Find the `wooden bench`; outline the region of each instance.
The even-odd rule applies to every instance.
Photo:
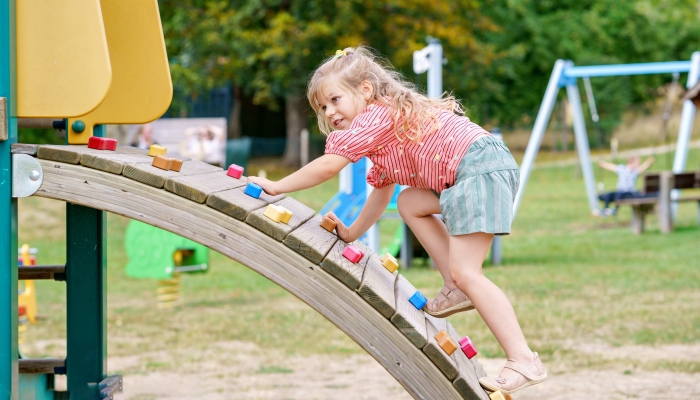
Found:
[[[681,196],[672,200],[672,191],[686,189],[700,188],[700,171],[675,174],[669,171],[665,171],[657,174],[647,174],[644,178],[644,194],[658,193],[658,196],[623,199],[616,201],[616,205],[631,205],[633,212],[631,225],[632,231],[636,234],[641,234],[644,230],[644,221],[645,215],[655,209],[658,216],[661,233],[670,233],[673,229],[673,215],[671,205],[674,202],[682,202],[693,201],[698,202],[698,221],[700,224],[700,194]]]

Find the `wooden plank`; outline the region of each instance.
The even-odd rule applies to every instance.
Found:
[[[370,257],[366,265],[362,280],[357,290],[361,296],[387,319],[391,318],[396,313],[395,302],[394,284],[397,276],[390,272],[382,265],[380,257],[374,252]]]
[[[246,218],[245,222],[261,231],[279,241],[283,241],[289,233],[307,221],[315,215],[315,211],[292,198],[288,197],[276,203],[274,203],[286,208],[292,212],[293,216],[288,224],[284,224],[276,223],[263,215],[265,209],[260,209],[250,212]]]
[[[130,164],[125,166],[122,174],[130,179],[158,188],[163,188],[167,179],[183,176],[195,175],[213,172],[222,171],[222,168],[196,160],[185,161],[182,166],[180,172],[172,171],[166,171],[148,164]]]
[[[459,347],[453,354],[459,373],[452,383],[463,398],[467,400],[489,400],[488,394],[481,386],[478,379],[486,374],[475,356],[470,361]],[[458,344],[461,337],[450,323],[447,321],[447,331],[453,340]]]
[[[0,141],[6,141],[8,138],[8,116],[7,97],[0,97]]]
[[[312,218],[286,236],[283,243],[305,257],[315,264],[320,264],[338,239],[337,235],[326,230],[319,225],[323,216],[317,215]]]
[[[96,150],[87,148],[87,146],[75,146],[53,145],[40,145],[37,151],[37,158],[60,162],[71,164],[79,164],[83,154],[89,153],[93,153],[104,150]]]
[[[396,281],[395,288],[396,308],[396,312],[391,318],[391,322],[417,347],[422,349],[427,343],[426,319],[423,311],[417,309],[407,300],[416,292],[416,288],[402,275],[398,275]]]
[[[30,279],[34,280],[49,279],[55,279],[55,274],[65,274],[65,265],[47,265],[43,266],[18,266],[18,280],[25,280]],[[61,279],[65,281],[65,278]]]
[[[81,156],[80,164],[87,167],[114,174],[120,175],[126,165],[133,164],[150,164],[154,158],[144,154],[119,153],[108,151],[102,151],[94,153],[86,153]]]
[[[641,198],[638,198],[622,199],[615,201],[616,204],[621,205],[635,205],[654,204],[658,202],[658,197],[645,197]]]
[[[456,361],[453,356],[448,356],[435,339],[434,336],[442,330],[447,330],[447,321],[444,319],[435,318],[425,313],[426,321],[428,341],[423,351],[430,359],[443,373],[448,379],[452,380],[457,377],[458,371]]]
[[[36,156],[39,145],[35,144],[15,143],[11,145],[11,153],[14,154],[28,154],[26,155]]]
[[[209,195],[214,193],[232,189],[246,185],[246,180],[242,179],[237,179],[229,176],[223,171],[204,174],[172,178],[167,180],[164,186],[166,190],[188,199],[192,200],[198,203],[204,203]]]
[[[137,148],[128,146],[118,146],[116,151],[111,151],[91,149],[84,145],[39,145],[36,156],[41,159],[67,163],[72,164],[76,164],[80,163],[82,156],[86,154],[94,154],[103,155],[108,154],[112,155],[117,154],[125,154],[138,155],[147,154],[147,150]]]
[[[44,160],[38,160],[44,172],[43,184],[34,195],[111,212],[173,232],[202,244],[248,267],[277,284],[307,304],[349,336],[379,363],[416,399],[460,400],[460,396],[452,384],[435,365],[385,318],[367,303],[355,292],[348,289],[344,284],[291,249],[244,222],[228,217],[208,206],[187,201],[172,193],[133,181],[127,178],[76,165],[62,164]]]
[[[55,373],[55,367],[65,367],[65,359],[54,359],[48,358],[46,359],[19,359],[19,373],[22,374],[47,373],[51,374]]]
[[[660,173],[659,201],[657,208],[657,212],[659,223],[659,228],[662,233],[669,233],[673,231],[673,223],[671,205],[671,191],[674,186],[674,174],[668,170]]]
[[[680,202],[696,201],[700,201],[700,196],[684,196],[675,200],[675,201]]]
[[[352,263],[341,254],[349,244],[339,239],[321,263],[322,268],[342,282],[352,290],[356,290],[359,286],[361,282],[365,267],[372,253],[372,252],[364,243],[357,241],[351,243],[365,253],[364,257],[357,263]]]
[[[238,188],[216,193],[209,196],[206,203],[209,206],[239,220],[245,220],[249,213],[253,211],[264,207],[271,203],[275,203],[285,198],[285,194],[275,196],[271,196],[263,191],[258,199],[244,193],[244,186]]]

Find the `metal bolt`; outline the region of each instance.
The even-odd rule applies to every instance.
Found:
[[[77,120],[72,123],[72,130],[76,133],[81,133],[85,130],[85,126],[84,122],[80,120]]]
[[[32,170],[29,174],[29,179],[33,181],[37,181],[40,177],[40,172],[36,170]]]

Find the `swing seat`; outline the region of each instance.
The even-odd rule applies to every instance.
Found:
[[[673,229],[671,206],[672,202],[698,202],[698,224],[700,224],[700,195],[696,194],[681,196],[677,199],[671,201],[671,190],[695,189],[700,188],[700,171],[696,172],[674,174],[670,172],[647,174],[644,178],[644,197],[622,199],[615,202],[618,205],[628,205],[632,207],[632,216],[631,227],[634,234],[641,234],[644,230],[644,221],[646,214],[651,213],[655,209],[658,216],[661,233],[670,233]],[[662,180],[668,181],[664,184]]]

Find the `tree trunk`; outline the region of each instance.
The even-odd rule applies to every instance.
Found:
[[[242,135],[241,131],[240,116],[242,105],[242,100],[239,86],[233,86],[233,105],[229,120],[227,135],[227,139],[233,139],[241,137]]]
[[[286,137],[287,138],[283,162],[285,166],[299,167],[301,161],[300,157],[301,153],[300,148],[300,131],[307,128],[307,116],[308,104],[305,97],[297,94],[291,94],[286,97],[285,103]]]

